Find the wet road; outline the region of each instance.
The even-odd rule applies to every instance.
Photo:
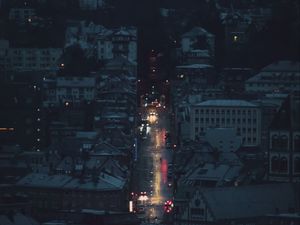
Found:
[[[165,149],[165,136],[166,132],[169,128],[168,114],[163,111],[160,112],[156,111],[158,115],[151,118],[148,118],[150,122],[147,134],[145,139],[141,139],[140,146],[139,144],[138,160],[135,168],[133,182],[133,192],[138,194],[137,208],[145,213],[140,212],[139,217],[144,219],[145,221],[149,221],[153,223],[159,223],[163,220],[164,212],[163,206],[166,200],[170,200],[172,195],[172,188],[168,186],[168,183],[172,183],[168,179],[168,165],[172,160],[172,149]]]

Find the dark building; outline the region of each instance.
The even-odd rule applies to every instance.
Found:
[[[300,182],[300,119],[299,115],[300,111],[300,97],[299,93],[295,93],[288,96],[275,116],[271,124],[269,134],[270,143],[269,144],[269,152],[268,156],[269,162],[269,180],[273,181]]]
[[[43,144],[43,123],[41,103],[41,89],[38,84],[27,82],[8,81],[10,82],[3,82],[0,86],[0,99],[1,103],[0,118],[0,144],[18,144],[25,148],[27,148],[39,150]]]

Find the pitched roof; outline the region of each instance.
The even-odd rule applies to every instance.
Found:
[[[296,208],[296,195],[294,187],[290,184],[277,184],[269,184],[248,186],[234,187],[230,187],[207,189],[202,190],[202,194],[206,201],[212,213],[216,220],[232,219],[233,218],[248,218],[261,216],[265,215],[269,213],[274,213],[278,210],[280,212],[287,212],[289,208]]]
[[[300,130],[300,93],[293,93],[287,97],[273,119],[270,126],[270,129],[289,130]]]
[[[214,35],[210,33],[201,27],[194,27],[193,29],[189,31],[182,35],[182,38],[187,37],[192,37],[204,35],[206,36],[213,37]]]
[[[240,100],[224,99],[216,99],[212,100],[209,100],[201,102],[197,104],[194,105],[197,106],[205,106],[222,107],[258,107],[255,104],[248,102],[244,100]]]

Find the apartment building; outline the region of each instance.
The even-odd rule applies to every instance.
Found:
[[[190,138],[193,140],[204,137],[208,128],[235,128],[238,135],[240,135],[242,139],[242,145],[247,146],[256,146],[260,144],[261,132],[261,112],[258,106],[249,102],[242,100],[209,100],[196,104],[192,105],[190,115]]]
[[[247,92],[258,93],[271,93],[276,92],[285,93],[289,93],[293,91],[300,91],[300,62],[286,61],[277,61],[265,67],[256,75],[250,78],[246,81],[245,88]]]

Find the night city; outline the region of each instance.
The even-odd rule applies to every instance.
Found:
[[[252,225],[300,225],[300,1],[296,0],[0,0],[0,225]]]

